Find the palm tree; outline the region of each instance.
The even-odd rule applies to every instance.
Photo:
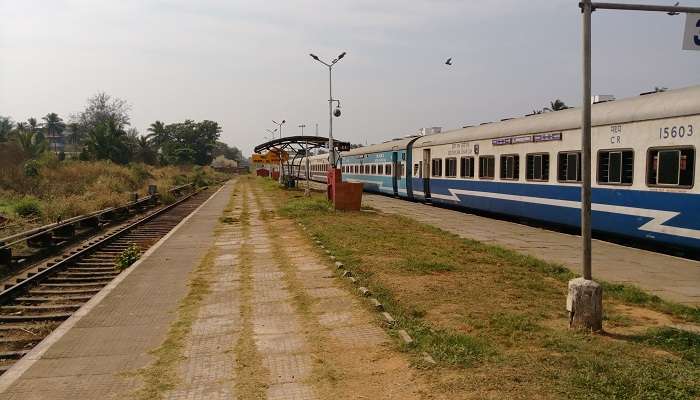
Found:
[[[556,101],[550,102],[550,107],[546,107],[542,110],[544,111],[556,111],[565,110],[569,108],[564,102],[559,99],[554,100]]]
[[[15,140],[22,150],[27,158],[33,159],[39,157],[47,148],[47,143],[43,134],[38,131],[30,131],[18,131],[14,138]]]
[[[3,142],[8,140],[12,131],[14,125],[11,119],[9,118],[0,116],[0,142]]]
[[[129,148],[127,144],[127,135],[125,131],[119,127],[115,121],[111,119],[99,124],[94,128],[89,131],[85,141],[86,153],[94,159],[108,159],[116,163],[125,164],[129,162],[130,156]]]
[[[38,122],[36,119],[36,118],[31,117],[27,119],[27,121],[29,126],[29,130],[33,132],[37,130],[38,128]]]
[[[151,165],[155,164],[157,159],[157,155],[156,151],[152,148],[151,141],[145,136],[139,136],[135,142],[136,147],[134,155],[135,159],[141,162]]]
[[[46,130],[48,139],[54,146],[54,151],[57,151],[57,147],[62,138],[62,133],[65,129],[66,125],[60,117],[55,113],[50,113],[41,118],[45,121],[44,126]]]
[[[163,122],[159,121],[153,122],[148,129],[149,133],[150,132],[147,136],[148,139],[154,147],[159,148],[166,142],[170,139],[170,137]]]
[[[28,124],[25,122],[17,122],[15,126],[15,130],[18,132],[28,131]]]

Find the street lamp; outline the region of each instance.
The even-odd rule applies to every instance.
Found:
[[[273,129],[275,130],[266,129],[267,132],[271,134],[271,140],[274,140],[275,138],[275,133],[277,132],[277,128]]]
[[[282,120],[281,123],[279,123],[274,120],[272,120],[273,123],[277,125],[278,125],[279,129],[280,138],[282,138],[282,125],[286,123],[286,120]]]
[[[334,114],[333,109],[333,103],[334,101],[338,102],[338,109],[336,109],[335,116],[338,117],[340,116],[340,104],[339,100],[334,100],[332,94],[332,67],[347,54],[343,51],[337,58],[333,60],[329,63],[325,62],[315,55],[313,53],[309,54],[313,59],[319,62],[328,67],[329,73],[329,139],[328,144],[330,153],[329,162],[333,169],[335,166],[335,155],[333,142],[332,127],[332,122]]]
[[[301,128],[301,136],[303,136],[304,130],[304,128],[307,126],[304,124],[298,125],[299,128]]]

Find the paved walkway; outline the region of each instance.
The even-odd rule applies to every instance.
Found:
[[[154,398],[177,399],[255,399],[285,400],[308,399],[425,399],[428,385],[395,347],[375,316],[340,278],[336,277],[328,259],[317,251],[291,221],[273,216],[273,199],[246,179],[226,186],[156,249],[122,275],[101,298],[91,300],[92,309],[82,309],[71,318],[78,321],[52,342],[44,342],[0,379],[0,399],[101,399]],[[182,336],[172,333],[182,328]],[[169,352],[153,350],[167,348]]]
[[[580,237],[510,222],[482,217],[462,212],[376,195],[364,194],[364,203],[383,212],[400,214],[437,227],[463,237],[501,246],[543,259],[562,264],[574,271],[580,272]],[[700,306],[700,262],[680,258],[595,240],[593,244],[593,276],[607,281],[633,284],[668,300],[690,305]]]
[[[63,334],[55,343],[49,344],[59,331],[51,335],[0,378],[0,398],[28,400],[97,399],[125,399],[139,386],[139,378],[122,375],[147,365],[154,359],[148,352],[162,342],[170,325],[174,321],[179,300],[187,294],[188,274],[200,261],[211,245],[214,229],[230,195],[233,185],[231,182],[201,207],[199,211],[142,261],[123,272],[118,279],[123,278],[115,288],[111,283],[105,290],[113,289],[102,299],[94,298],[83,307],[94,306],[86,313],[81,309],[61,326],[77,321],[74,326]],[[44,349],[42,356],[35,354]]]

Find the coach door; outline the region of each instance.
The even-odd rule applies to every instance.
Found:
[[[431,157],[431,153],[430,149],[424,149],[423,152],[422,173],[423,179],[423,187],[424,195],[426,200],[430,199],[431,196],[430,191],[430,175]]]
[[[398,196],[398,182],[400,171],[399,169],[398,154],[397,152],[392,152],[391,169],[391,175],[393,191],[394,196]]]

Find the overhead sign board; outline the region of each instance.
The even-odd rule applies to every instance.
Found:
[[[700,14],[686,14],[686,23],[683,44],[683,50],[700,50]]]

